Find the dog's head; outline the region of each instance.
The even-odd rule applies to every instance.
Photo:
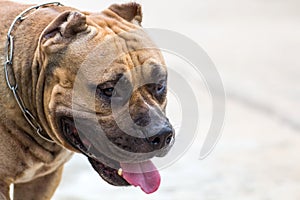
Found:
[[[139,185],[147,193],[155,191],[160,183],[159,174],[150,160],[154,156],[162,157],[168,152],[174,141],[174,131],[165,114],[167,86],[167,70],[161,53],[151,41],[140,25],[142,18],[141,8],[139,4],[132,3],[120,5],[113,5],[108,9],[100,13],[81,13],[77,11],[66,11],[61,14],[45,29],[40,38],[39,57],[42,67],[43,78],[38,83],[43,92],[38,94],[41,103],[38,114],[44,116],[43,124],[49,133],[51,138],[61,145],[73,151],[81,152],[86,155],[96,171],[109,183],[115,185]],[[123,168],[123,175],[117,173],[119,168]]]

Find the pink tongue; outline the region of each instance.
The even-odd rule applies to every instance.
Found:
[[[154,165],[150,160],[140,163],[121,163],[121,165],[123,172],[123,178],[129,183],[134,186],[140,186],[140,187],[145,193],[149,194],[155,192],[159,187],[161,179],[158,171]]]

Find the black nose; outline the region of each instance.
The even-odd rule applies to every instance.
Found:
[[[174,132],[173,132],[172,128],[168,127],[165,127],[157,134],[149,138],[148,139],[151,144],[155,150],[159,150],[168,145],[172,142]]]

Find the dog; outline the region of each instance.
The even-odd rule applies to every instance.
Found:
[[[29,9],[30,5],[0,0],[0,9],[2,18],[0,24],[0,60],[2,64],[0,76],[0,107],[2,111],[0,115],[0,197],[8,200],[10,184],[14,184],[14,200],[42,200],[51,199],[60,181],[64,165],[75,152],[85,154],[92,166],[105,181],[116,186],[139,186],[146,193],[156,192],[160,183],[160,175],[154,164],[149,160],[154,157],[162,157],[166,155],[174,143],[174,130],[165,114],[167,90],[167,69],[162,55],[141,26],[142,18],[141,6],[137,3],[115,4],[98,13],[80,11],[74,8],[52,3]]]

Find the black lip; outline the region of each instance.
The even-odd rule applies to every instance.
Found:
[[[95,152],[89,150],[94,147],[91,144],[88,140],[88,138],[79,137],[77,130],[75,126],[73,118],[67,117],[61,117],[59,120],[59,127],[65,138],[67,142],[82,153],[87,156],[92,166],[103,179],[110,184],[117,186],[126,186],[130,185],[127,181],[120,176],[119,176],[117,171],[120,167],[120,164],[118,162],[106,157],[100,153],[97,153],[97,156],[96,156],[90,152]],[[104,159],[106,163],[110,163],[114,168],[111,167],[106,165],[99,161],[99,160],[103,160]],[[85,144],[90,144],[90,146],[88,150]]]
[[[60,124],[59,126],[61,130],[64,135],[64,136],[68,143],[72,145],[75,148],[85,154],[86,152],[87,154],[87,149],[83,144],[83,143],[78,134],[74,134],[71,129],[76,129],[74,123],[73,119],[71,118],[66,117],[62,117],[60,120]]]

